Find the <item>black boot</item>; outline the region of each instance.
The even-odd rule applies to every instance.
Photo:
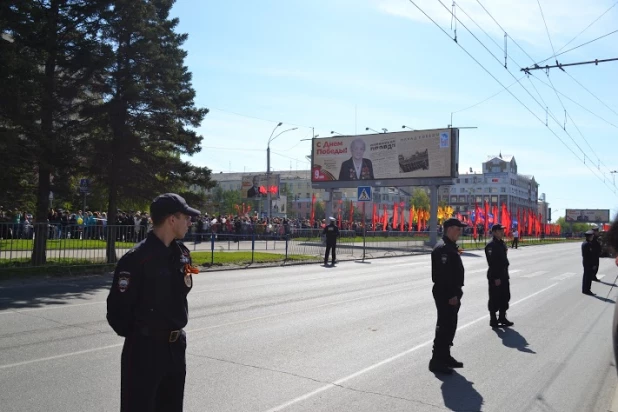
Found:
[[[498,328],[499,327],[499,323],[496,317],[495,313],[490,313],[490,327],[494,328]]]
[[[445,362],[448,367],[453,368],[463,368],[464,365],[463,362],[457,361],[456,359],[449,355]]]
[[[429,370],[434,373],[448,374],[452,374],[453,370],[447,365],[448,353],[444,353],[442,350],[438,352],[434,349],[432,358],[429,363]]]
[[[498,321],[502,326],[509,327],[514,325],[514,323],[510,321],[506,318],[506,314],[504,313],[505,314],[500,314]]]

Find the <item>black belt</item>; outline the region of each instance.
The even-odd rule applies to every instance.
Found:
[[[153,338],[171,343],[175,343],[181,335],[184,335],[184,330],[182,329],[174,330],[170,330],[154,329],[146,327],[140,327],[139,331],[141,335]]]

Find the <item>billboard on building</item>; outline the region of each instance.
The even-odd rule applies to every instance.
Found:
[[[457,177],[458,149],[458,129],[436,129],[430,130],[409,131],[355,136],[339,136],[331,138],[313,140],[312,161],[312,182],[347,182],[361,180],[370,185],[370,181],[392,179],[436,178],[448,178]]]
[[[579,222],[610,223],[610,211],[607,209],[567,209],[565,219],[568,222]]]
[[[275,215],[285,215],[287,212],[287,196],[284,195],[279,197],[279,199],[275,200],[272,201],[272,214]]]
[[[265,173],[263,174],[248,174],[242,176],[241,191],[241,198],[246,199],[265,199],[270,191],[271,199],[279,199],[280,175],[271,173],[269,180]]]

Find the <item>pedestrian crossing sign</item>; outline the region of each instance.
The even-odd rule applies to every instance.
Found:
[[[362,202],[368,202],[372,200],[372,187],[370,186],[359,186],[357,189],[357,201]]]

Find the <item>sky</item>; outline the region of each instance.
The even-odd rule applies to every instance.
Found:
[[[201,153],[185,159],[216,172],[265,172],[267,142],[278,122],[284,123],[274,133],[285,132],[270,142],[272,170],[308,169],[312,135],[330,137],[332,131],[346,135],[374,133],[365,129],[401,131],[403,125],[416,129],[472,127],[460,130],[459,174],[480,170],[482,162],[500,153],[514,156],[520,173],[534,176],[551,207],[553,220],[564,215],[566,209],[609,209],[613,218],[618,211],[618,191],[612,171],[618,170],[618,100],[618,61],[556,69],[531,71],[528,77],[520,70],[548,59],[544,64],[584,62],[618,57],[618,8],[618,0],[575,0],[459,0],[453,12],[452,3],[438,0],[262,0],[177,0],[171,15],[180,19],[178,31],[188,34],[186,64],[192,73],[197,105],[210,110],[198,131],[203,137]]]

